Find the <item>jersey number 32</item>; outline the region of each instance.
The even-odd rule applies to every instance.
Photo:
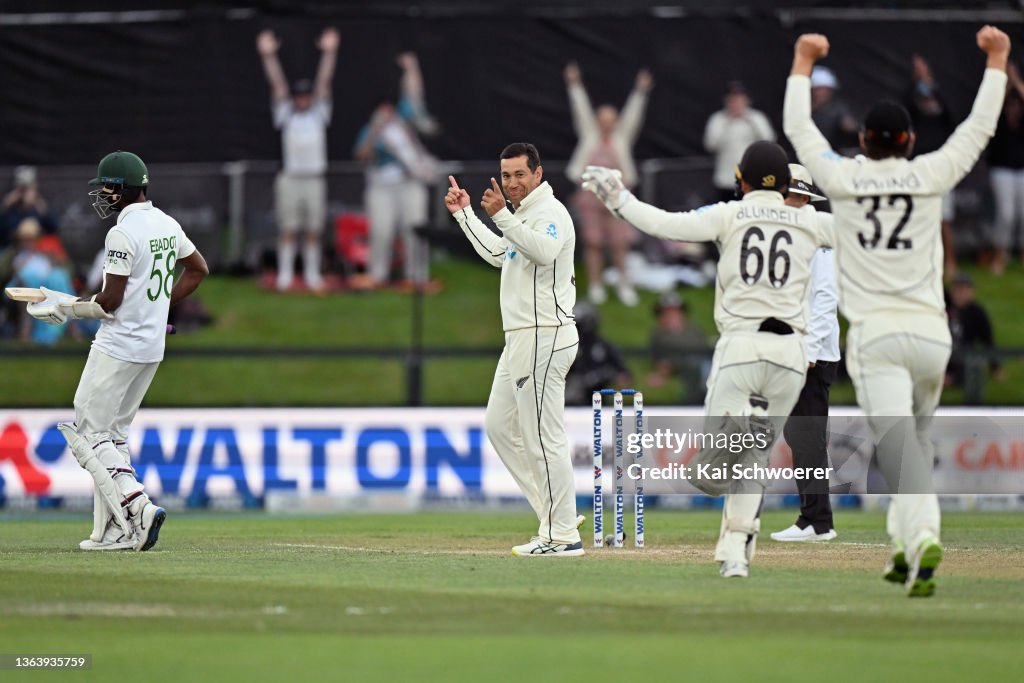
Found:
[[[913,201],[910,195],[899,194],[887,196],[887,207],[895,207],[902,202],[904,211],[888,239],[885,248],[891,250],[912,249],[912,240],[900,237],[900,233],[905,227],[909,220],[913,210]],[[882,196],[870,196],[858,197],[857,202],[862,205],[869,204],[868,210],[865,216],[873,227],[873,232],[869,237],[863,232],[858,233],[859,242],[863,248],[870,250],[877,248],[883,236],[883,227],[877,215],[882,203]]]

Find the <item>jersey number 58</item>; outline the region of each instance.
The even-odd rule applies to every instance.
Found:
[[[170,299],[176,260],[176,255],[173,250],[166,253],[158,252],[153,255],[154,259],[150,279],[150,286],[146,292],[150,301],[155,301],[163,295]],[[162,261],[165,266],[164,270],[160,268]],[[152,281],[156,278],[156,282]]]

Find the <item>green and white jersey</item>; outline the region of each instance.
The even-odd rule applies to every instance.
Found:
[[[119,213],[116,224],[109,230],[105,242],[104,282],[107,275],[129,276],[124,297],[112,320],[104,320],[92,344],[108,355],[127,362],[148,363],[162,361],[164,353],[166,329],[176,260],[192,255],[195,249],[178,222],[148,202],[131,204]]]
[[[904,158],[868,159],[864,157],[846,158],[833,152],[810,118],[810,80],[805,76],[789,76],[784,107],[784,129],[797,154],[831,202],[835,221],[837,270],[841,311],[852,324],[876,315],[900,316],[910,314],[945,316],[942,278],[943,250],[941,238],[942,198],[971,170],[994,133],[1006,89],[1007,75],[1001,70],[987,69],[969,117],[962,123],[940,149],[909,160]]]

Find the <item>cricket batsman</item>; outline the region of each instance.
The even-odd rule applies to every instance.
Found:
[[[574,252],[575,232],[569,213],[543,178],[538,150],[530,143],[513,143],[501,153],[501,187],[493,177],[481,204],[502,235],[495,235],[469,207],[470,197],[451,176],[445,203],[482,259],[501,270],[500,304],[506,344],[498,363],[484,419],[488,437],[540,520],[537,534],[528,543],[513,547],[514,555],[526,557],[571,557],[585,554],[578,529],[583,520],[576,515],[574,476],[564,423],[565,379],[579,349],[573,309],[575,304]]]
[[[101,322],[74,398],[75,423],[57,425],[77,461],[94,478],[94,527],[91,536],[79,544],[83,550],[151,549],[156,543],[167,512],[150,501],[133,470],[126,442],[128,430],[163,357],[169,308],[192,293],[209,272],[205,260],[176,221],[148,201],[149,181],[146,165],[136,154],[116,150],[99,162],[97,176],[89,182],[97,188],[88,193],[100,218],[118,215],[105,240],[106,258],[102,292],[82,299],[43,288],[44,301],[27,304],[29,315],[57,325],[69,319],[97,319]],[[175,269],[181,267],[181,275],[175,279]]]

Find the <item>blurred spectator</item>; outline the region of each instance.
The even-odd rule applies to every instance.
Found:
[[[326,128],[330,123],[332,111],[331,86],[339,41],[338,32],[331,27],[323,31],[317,43],[321,56],[315,81],[298,80],[290,90],[277,55],[280,44],[272,31],[264,30],[257,37],[257,47],[271,91],[273,122],[282,135],[283,167],[275,182],[275,204],[279,234],[277,289],[283,292],[291,287],[294,277],[294,262],[296,254],[296,233],[305,233],[303,256],[305,285],[312,291],[323,291],[324,284],[320,271],[321,237],[326,219],[327,189],[325,174],[327,167],[327,145]]]
[[[35,218],[44,234],[56,234],[58,226],[56,218],[48,209],[47,203],[39,191],[37,183],[37,174],[34,166],[17,166],[14,171],[14,188],[4,197],[2,211],[0,215],[0,251],[13,243],[15,231],[25,218]]]
[[[647,378],[646,385],[655,388],[663,386],[672,377],[680,378],[683,386],[682,400],[687,404],[698,405],[703,402],[707,375],[710,365],[710,346],[706,335],[700,326],[689,320],[687,304],[674,292],[670,291],[661,296],[654,309],[657,323],[651,334],[650,343],[655,369]]]
[[[860,126],[847,104],[835,96],[839,88],[839,81],[831,70],[822,66],[814,66],[811,77],[812,119],[819,130],[828,141],[832,149],[852,157],[860,152],[857,136]]]
[[[566,169],[567,177],[577,186],[587,165],[596,165],[618,169],[622,172],[624,185],[632,190],[637,184],[638,176],[632,150],[643,124],[649,93],[654,85],[650,71],[642,70],[637,73],[634,88],[620,113],[613,105],[604,104],[593,110],[577,64],[573,62],[566,66],[564,73],[571,108],[573,127],[579,140]],[[639,301],[626,267],[626,255],[636,236],[636,230],[626,222],[611,214],[592,193],[579,190],[572,199],[579,216],[589,285],[588,299],[598,306],[607,299],[603,281],[606,249],[610,250],[612,263],[617,270],[617,294],[623,304],[634,307]]]
[[[41,226],[35,218],[27,217],[19,224],[15,232],[16,243],[0,254],[0,272],[6,287],[19,287],[38,288],[44,286],[54,290],[69,293],[73,291],[70,274],[67,264],[67,256],[59,242],[54,236],[43,236]],[[23,340],[46,345],[54,345],[64,334],[68,324],[54,325],[24,315],[24,307],[18,307],[19,318],[16,324],[18,337]]]
[[[704,146],[707,151],[715,154],[715,163],[713,175],[713,183],[719,194],[718,201],[729,201],[735,198],[736,167],[747,147],[754,142],[762,140],[775,141],[775,134],[767,117],[761,112],[751,107],[750,99],[743,84],[737,80],[728,84],[724,100],[724,107],[709,117],[704,132]]]
[[[401,96],[398,103],[386,97],[376,107],[369,123],[359,131],[355,145],[355,157],[366,162],[366,187],[364,200],[369,221],[370,260],[368,279],[362,286],[370,289],[389,283],[393,257],[394,239],[400,237],[404,249],[404,276],[408,284],[425,284],[429,276],[427,248],[425,242],[414,234],[414,228],[427,224],[429,220],[427,186],[439,179],[438,161],[423,147],[418,135],[435,135],[439,127],[426,108],[423,79],[417,57],[412,53],[403,53],[396,58],[402,72],[400,87]]]
[[[995,251],[991,265],[992,273],[1002,275],[1008,263],[1008,251],[1015,246],[1024,251],[1021,226],[1024,221],[1024,119],[1024,82],[1016,65],[1012,61],[1007,67],[1008,89],[996,132],[988,146],[988,159],[990,178],[996,209],[996,219],[992,242]]]
[[[943,145],[954,129],[955,123],[946,101],[934,78],[928,63],[922,56],[915,54],[912,59],[913,72],[910,87],[904,99],[904,103],[910,115],[916,138],[913,150],[915,156],[929,153],[937,150]],[[955,218],[954,192],[950,191],[943,197],[942,208],[942,237],[944,253],[944,280],[949,281],[956,275],[956,261],[953,238],[952,223]]]
[[[584,301],[577,303],[573,311],[579,339],[578,353],[566,379],[566,405],[589,405],[594,391],[607,388],[625,388],[630,385],[631,376],[618,349],[600,336],[600,313],[592,304]]]
[[[966,273],[959,273],[954,279],[948,300],[947,312],[953,344],[952,353],[947,370],[946,385],[964,388],[965,403],[976,406],[982,402],[985,379],[985,369],[986,363],[995,380],[1003,379],[1003,372],[995,352],[994,335],[990,318],[984,307],[976,301],[973,279]]]

